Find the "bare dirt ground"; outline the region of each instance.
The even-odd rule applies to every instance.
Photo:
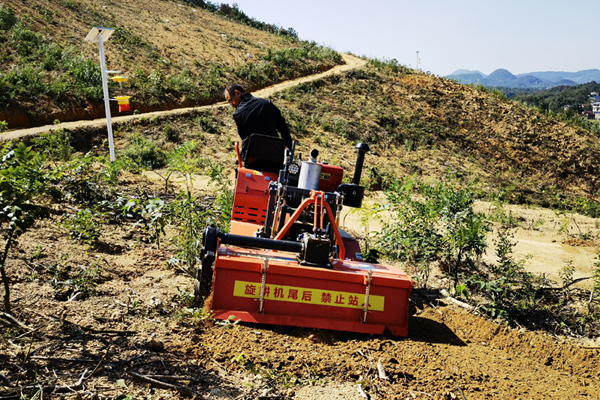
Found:
[[[165,266],[165,250],[133,248],[113,256],[106,255],[105,281],[98,288],[98,295],[83,300],[67,301],[67,297],[42,279],[32,280],[28,266],[17,268],[23,275],[15,286],[17,316],[35,331],[6,338],[2,342],[0,373],[18,385],[37,376],[55,377],[55,383],[68,393],[44,395],[48,398],[113,398],[130,393],[135,398],[186,397],[189,390],[209,398],[361,399],[355,384],[359,381],[371,398],[472,399],[495,398],[537,399],[548,398],[599,398],[599,349],[570,344],[564,340],[539,333],[510,329],[463,310],[437,306],[415,298],[408,339],[351,334],[298,328],[243,325],[214,325],[183,306],[179,298],[182,290],[191,290],[191,279]],[[55,251],[80,261],[69,242],[59,241],[47,251],[50,258]],[[185,389],[166,389],[139,380],[138,375],[150,376]],[[69,390],[63,388],[75,384],[85,371],[96,371],[80,385]],[[122,240],[123,249],[131,247],[129,241]],[[379,368],[386,374],[380,378]]]
[[[474,399],[497,398],[536,399],[600,399],[600,345],[592,341],[584,344],[544,333],[513,329],[489,320],[478,313],[444,305],[417,293],[412,296],[408,339],[299,328],[216,323],[196,309],[188,308],[194,280],[177,266],[169,266],[164,262],[175,254],[175,246],[165,239],[160,247],[144,243],[144,233],[129,225],[109,225],[102,232],[98,244],[86,247],[69,240],[59,204],[52,217],[24,236],[9,260],[8,269],[13,281],[13,301],[15,314],[28,328],[2,328],[3,337],[0,343],[0,374],[19,390],[3,385],[0,398],[14,398],[34,392],[33,383],[43,387],[45,398],[113,399],[129,395],[133,398],[282,399],[362,399],[358,386],[373,399]],[[71,300],[73,288],[57,283],[81,268],[95,263],[102,267],[95,295]],[[161,194],[165,182],[150,172],[145,179],[126,174],[121,181],[124,189]],[[193,190],[196,196],[211,196],[212,190],[205,177],[199,177]],[[549,233],[553,224],[548,216],[544,215]],[[163,385],[142,380],[147,378],[158,380]],[[586,222],[578,219],[579,226],[587,227]],[[352,229],[351,221],[346,219],[347,228]]]

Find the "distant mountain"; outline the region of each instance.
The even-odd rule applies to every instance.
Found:
[[[478,74],[484,76],[485,76],[484,74],[477,70],[469,70],[461,69],[457,70],[449,75],[459,75],[474,74]]]
[[[505,69],[498,69],[494,71],[493,71],[487,78],[491,80],[501,80],[499,81],[505,80],[510,81],[515,80],[518,78],[517,77]]]
[[[540,72],[535,72],[515,75],[505,69],[497,69],[489,75],[485,75],[479,71],[472,71],[460,69],[445,77],[467,84],[481,84],[485,86],[494,87],[521,88],[548,88],[558,86],[569,86],[591,82],[600,82],[600,69],[594,69],[575,72],[558,72],[554,71]]]
[[[572,80],[568,79],[562,79],[559,81],[555,82],[557,85],[562,86],[574,86],[578,84],[578,83]],[[596,82],[596,80],[591,80],[593,81],[587,81],[584,83],[592,82]]]
[[[600,69],[591,69],[589,70],[584,70],[576,72],[535,72],[529,73],[526,75],[532,75],[542,80],[552,82],[557,82],[564,79],[567,79],[579,84],[587,83],[593,81],[600,82]],[[525,74],[521,74],[520,76]]]
[[[547,82],[540,79],[532,75],[526,75],[522,76],[519,76],[516,81],[516,85],[511,87],[528,88],[535,87],[533,88],[542,87],[548,87]],[[507,86],[510,87],[512,86]]]

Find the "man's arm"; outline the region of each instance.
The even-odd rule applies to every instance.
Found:
[[[242,118],[241,116],[234,113],[233,116],[234,120],[236,124],[237,130],[241,140],[243,141],[246,138],[247,134],[244,129],[243,124]]]
[[[276,112],[276,128],[281,135],[281,136],[284,141],[286,148],[291,149],[292,145],[292,140],[289,128],[279,109],[275,106]]]

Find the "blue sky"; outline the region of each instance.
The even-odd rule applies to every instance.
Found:
[[[235,0],[242,11],[258,20],[296,29],[301,39],[312,40],[340,51],[379,58],[396,59],[402,64],[415,67],[419,50],[420,68],[438,75],[447,75],[458,69],[478,70],[487,74],[499,68],[505,68],[515,74],[542,71],[577,71],[587,69],[600,68],[597,33],[599,24],[598,11],[593,2],[545,0],[503,0],[499,1],[475,0],[377,0],[370,1],[341,0]]]

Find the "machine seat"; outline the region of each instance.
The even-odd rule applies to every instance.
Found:
[[[285,149],[284,140],[278,137],[255,134],[253,134],[244,141],[243,146],[244,155],[243,159],[245,168],[264,172],[277,173],[283,168],[284,160],[284,153]]]

